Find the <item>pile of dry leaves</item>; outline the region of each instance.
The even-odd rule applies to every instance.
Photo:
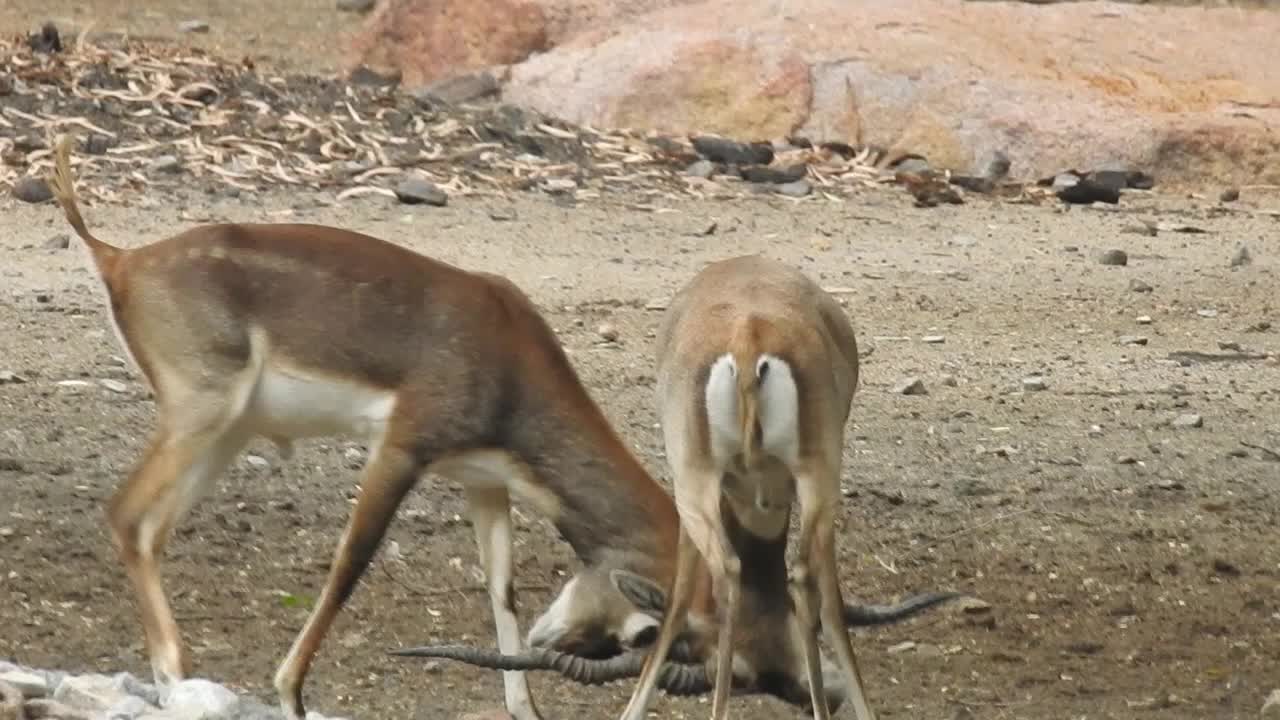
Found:
[[[159,184],[252,193],[272,187],[293,186],[325,191],[336,201],[369,193],[397,197],[397,185],[413,175],[450,195],[498,194],[531,189],[583,200],[620,192],[633,207],[652,208],[663,199],[679,196],[728,197],[761,191],[788,197],[836,199],[864,187],[887,183],[901,184],[923,205],[961,201],[956,179],[899,170],[882,153],[835,143],[813,144],[803,140],[745,144],[711,138],[689,139],[575,126],[510,105],[451,106],[431,96],[406,93],[376,77],[348,79],[274,75],[194,49],[106,36],[63,38],[48,25],[41,34],[0,39],[0,190],[8,190],[25,177],[42,177],[52,167],[52,147],[57,134],[74,133],[78,140],[73,158],[82,193],[100,201],[118,201]]]

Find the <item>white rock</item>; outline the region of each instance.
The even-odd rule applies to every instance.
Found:
[[[173,686],[165,702],[164,710],[169,713],[177,713],[182,717],[192,720],[202,720],[224,713],[238,702],[238,696],[231,690],[219,684],[203,679],[187,679]]]
[[[105,711],[104,719],[109,720],[136,720],[151,710],[156,709],[143,699],[133,695],[126,695]]]
[[[100,674],[85,674],[87,675],[67,676],[61,681],[54,692],[53,699],[77,709],[88,710],[100,710],[111,707],[131,696],[123,688],[119,678]]]
[[[1272,691],[1265,701],[1261,711],[1261,717],[1265,720],[1280,720],[1280,688]]]
[[[922,342],[929,344],[940,344],[945,342],[945,336],[939,335],[931,335],[922,337]]]
[[[99,382],[103,387],[112,392],[119,393],[123,393],[127,391],[128,387],[125,383],[114,379],[100,379]]]
[[[29,699],[46,697],[50,691],[49,684],[44,676],[18,669],[0,672],[0,681],[12,686],[22,693],[24,697]]]
[[[1022,388],[1026,391],[1042,391],[1047,389],[1047,384],[1045,380],[1042,376],[1030,376],[1022,380]]]

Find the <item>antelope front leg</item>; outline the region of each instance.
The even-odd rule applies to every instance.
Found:
[[[484,570],[495,623],[499,649],[506,655],[519,654],[523,649],[514,607],[513,574],[513,544],[508,491],[504,488],[469,488],[467,494],[482,565]],[[525,672],[510,671],[503,673],[506,708],[515,720],[542,720],[530,692]]]
[[[396,447],[390,447],[384,442],[370,460],[363,474],[360,495],[337,547],[329,573],[317,603],[275,676],[275,685],[284,715],[289,720],[304,720],[306,714],[302,697],[302,689],[305,677],[326,633],[380,546],[388,526],[403,498],[415,484],[423,464],[406,451]]]
[[[642,667],[641,673],[629,702],[621,716],[622,720],[644,720],[655,689],[660,667],[665,661],[676,636],[684,626],[693,595],[697,550],[685,529],[682,525],[679,530],[676,563],[676,572],[668,603],[659,626],[659,634]]]
[[[868,702],[848,631],[843,619],[844,603],[840,587],[835,551],[835,515],[840,499],[838,470],[822,469],[796,474],[797,497],[800,505],[800,534],[798,580],[804,582],[808,596],[813,599],[814,578],[809,574],[816,569],[816,581],[821,624],[847,675],[851,700],[858,720],[877,720]],[[825,708],[825,700],[815,695],[815,716],[819,702]]]

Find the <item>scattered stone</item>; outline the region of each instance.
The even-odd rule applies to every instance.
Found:
[[[1240,195],[1239,189],[1235,187],[1228,187],[1222,191],[1219,197],[1219,201],[1226,203],[1233,202],[1239,199]]]
[[[1041,376],[1030,376],[1023,379],[1021,384],[1024,391],[1028,391],[1033,392],[1046,390],[1048,386],[1046,380]]]
[[[434,99],[443,103],[456,105],[495,97],[500,94],[501,87],[496,75],[487,71],[480,71],[455,76],[451,76],[433,83],[413,93],[418,98]]]
[[[928,395],[927,390],[923,382],[920,378],[909,378],[896,385],[893,389],[894,394],[907,395]]]
[[[47,239],[43,244],[43,249],[54,250],[58,250],[67,249],[70,244],[70,236],[65,233],[58,233]]]
[[[939,335],[931,335],[922,337],[922,342],[929,344],[940,344],[945,343],[945,336]]]
[[[957,387],[958,382],[955,376],[950,374],[945,374],[941,376],[939,381],[941,385],[948,387]]]
[[[780,168],[760,165],[744,166],[740,171],[740,177],[749,182],[780,185],[794,182],[804,179],[807,173],[807,165],[803,163],[797,163]]]
[[[914,649],[917,644],[913,641],[908,640],[890,646],[885,650],[889,654],[899,654]]]
[[[950,183],[969,191],[984,194],[989,194],[994,190],[995,186],[993,181],[988,178],[963,175],[952,175],[949,179]]]
[[[518,214],[515,208],[510,207],[504,208],[497,208],[490,210],[489,215],[490,219],[498,222],[513,221],[518,218]]]
[[[617,327],[609,323],[602,323],[597,329],[597,333],[602,340],[609,342],[615,342],[619,337],[619,332]]]
[[[1142,315],[1134,319],[1136,323],[1145,325],[1152,324],[1153,320],[1150,316]]]
[[[1102,437],[1104,433],[1103,428],[1099,425],[1095,424],[1090,427],[1088,433],[1089,437],[1096,438]]]
[[[1242,244],[1237,248],[1230,261],[1230,267],[1241,267],[1251,264],[1252,258],[1247,246]]]
[[[49,683],[43,675],[21,670],[11,670],[0,674],[0,683],[5,683],[15,688],[26,698],[30,699],[47,697],[50,691]]]
[[[178,28],[180,32],[187,33],[200,33],[198,34],[208,33],[210,28],[207,22],[200,20],[189,20],[179,23]]]
[[[109,379],[100,379],[99,382],[103,387],[112,392],[119,393],[123,393],[127,391],[128,387],[125,383],[118,380],[107,378]]]
[[[1098,261],[1100,264],[1110,266],[1126,266],[1128,261],[1128,256],[1125,251],[1117,249],[1111,249],[1102,253]]]
[[[23,384],[27,382],[26,378],[14,372],[5,370],[7,371],[0,371],[0,385],[9,384]]]
[[[1129,283],[1129,289],[1134,292],[1141,293],[1152,293],[1154,288],[1146,282],[1136,278],[1132,278]]]
[[[1226,577],[1239,577],[1241,574],[1239,567],[1230,561],[1223,558],[1217,558],[1212,561],[1212,566],[1214,573]]]
[[[644,309],[648,311],[665,311],[669,305],[668,299],[664,298],[654,298],[645,303]]]
[[[181,169],[182,165],[180,159],[173,155],[162,155],[157,157],[148,164],[148,171],[154,173],[176,173]]]
[[[925,158],[918,156],[908,155],[893,166],[894,173],[923,174],[930,173],[932,169],[929,163]]]
[[[689,165],[685,170],[686,174],[692,177],[705,178],[710,178],[713,174],[715,170],[715,164],[705,159],[701,159]]]
[[[803,197],[809,195],[811,191],[811,185],[805,178],[794,182],[790,182],[776,186],[775,191],[779,194],[790,197]]]
[[[1189,428],[1199,428],[1203,426],[1203,419],[1200,414],[1186,413],[1178,416],[1172,420],[1171,425],[1174,428],[1184,429]]]
[[[1137,464],[1138,462],[1137,458],[1133,456],[1129,455],[1121,455],[1117,457],[1115,463],[1125,465]]]
[[[713,162],[735,165],[746,165],[753,164],[768,165],[774,159],[774,152],[771,143],[764,142],[744,143],[713,136],[703,135],[692,138],[691,142],[695,151],[704,158]]]
[[[542,185],[547,192],[554,195],[571,193],[577,189],[578,185],[576,181],[570,178],[548,178]]]
[[[1197,315],[1201,317],[1208,318],[1216,318],[1218,315],[1218,311],[1213,308],[1203,308],[1198,310],[1197,311]]]
[[[1137,345],[1144,346],[1148,344],[1148,339],[1146,336],[1128,335],[1124,335],[1119,338],[1119,344],[1127,346],[1132,345]]]
[[[1011,166],[1011,162],[1005,153],[1000,150],[996,150],[992,152],[984,173],[984,177],[994,182],[1002,179],[1007,176]]]
[[[353,68],[348,75],[348,81],[354,85],[383,88],[393,87],[399,84],[402,78],[400,72],[394,69],[387,71],[379,71],[362,64]]]
[[[513,720],[512,716],[504,709],[492,709],[483,711],[466,713],[458,717],[458,720]]]
[[[417,176],[410,176],[400,181],[395,188],[395,193],[398,200],[405,204],[425,204],[438,207],[446,207],[448,200],[448,195],[430,182]]]
[[[1220,350],[1226,351],[1243,352],[1243,348],[1240,343],[1233,341],[1220,341],[1216,344]]]
[[[1093,179],[1086,177],[1067,187],[1062,188],[1055,193],[1058,198],[1069,204],[1091,204],[1095,202],[1100,202],[1112,204],[1118,204],[1120,196],[1120,189],[1101,184]]]
[[[1280,689],[1276,689],[1271,692],[1264,703],[1261,712],[1261,716],[1263,720],[1280,720]]]
[[[26,176],[14,182],[11,191],[14,197],[21,201],[34,204],[46,202],[53,198],[53,192],[43,177]]]
[[[344,12],[359,13],[365,13],[373,9],[377,0],[337,0],[336,5],[337,10]]]
[[[204,679],[185,679],[172,688],[165,702],[164,711],[193,720],[202,720],[223,714],[237,703],[238,697],[234,692],[223,686]]]
[[[266,468],[270,465],[269,461],[259,455],[251,454],[247,454],[245,457],[245,462],[251,466],[258,468]]]

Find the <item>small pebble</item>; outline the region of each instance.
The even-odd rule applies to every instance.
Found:
[[[904,395],[928,395],[927,390],[922,380],[918,378],[909,378],[896,385],[893,389],[893,393]]]
[[[1274,689],[1269,695],[1263,705],[1261,712],[1261,716],[1263,720],[1280,720],[1280,689]]]
[[[613,342],[617,340],[619,336],[619,331],[614,325],[607,323],[603,323],[597,329],[597,333],[600,338],[608,342]]]
[[[27,382],[26,378],[12,371],[0,371],[0,385],[9,384],[22,384]]]
[[[1171,423],[1172,427],[1177,428],[1199,428],[1203,426],[1203,417],[1198,414],[1188,413],[1177,416]]]
[[[123,393],[127,391],[128,387],[125,383],[114,379],[102,379],[98,381],[103,387],[112,392],[119,393]]]
[[[1088,434],[1089,436],[1095,438],[1102,437],[1104,433],[1103,428],[1099,425],[1095,424],[1090,427]]]
[[[1205,308],[1203,309],[1197,310],[1197,315],[1201,317],[1208,318],[1216,318],[1218,315],[1218,310],[1211,308]]]
[[[364,13],[372,10],[375,5],[375,0],[337,0],[336,7],[341,12]]]
[[[1045,380],[1042,376],[1030,376],[1022,380],[1022,388],[1026,391],[1042,391],[1047,389],[1047,384]]]
[[[262,457],[254,454],[247,454],[245,458],[246,463],[254,467],[261,468],[265,468],[269,466],[269,461]]]
[[[412,176],[404,179],[398,183],[394,191],[398,200],[405,204],[425,204],[438,207],[446,207],[448,200],[448,195],[430,182],[420,177]]]
[[[1139,324],[1151,324],[1153,321],[1151,317],[1146,315],[1135,317],[1135,322]]]
[[[1106,251],[1099,256],[1098,262],[1103,265],[1112,266],[1126,266],[1128,261],[1128,257],[1125,251],[1117,249],[1112,249]]]
[[[152,160],[148,165],[148,170],[154,173],[158,172],[175,173],[181,169],[181,161],[175,155],[161,155]]]
[[[811,191],[811,184],[806,180],[802,179],[782,184],[776,186],[776,192],[785,196],[792,197],[803,197],[809,195]]]
[[[577,182],[570,178],[551,178],[546,180],[543,184],[544,189],[549,193],[554,194],[560,194],[571,193],[578,188]]]
[[[21,201],[34,204],[46,202],[54,197],[51,189],[43,178],[32,176],[25,176],[14,182],[11,191],[14,197]]]
[[[950,374],[945,374],[940,377],[940,384],[947,387],[957,387],[958,382],[955,376]]]
[[[207,22],[200,20],[188,20],[179,23],[178,28],[181,32],[188,33],[205,33],[209,32],[209,26]]]
[[[1231,259],[1230,264],[1231,267],[1241,267],[1251,264],[1252,258],[1247,246],[1241,244],[1235,252]]]
[[[1141,293],[1149,293],[1153,291],[1153,286],[1143,281],[1135,278],[1130,280],[1129,285],[1129,289],[1134,292]]]
[[[1240,193],[1239,189],[1235,187],[1228,187],[1222,191],[1219,197],[1221,202],[1233,202],[1239,199]]]
[[[51,250],[57,250],[68,249],[70,242],[70,236],[65,233],[58,233],[49,238],[43,244],[43,248]]]
[[[688,166],[685,171],[687,175],[700,178],[708,178],[714,173],[714,165],[710,160],[701,159]]]
[[[1146,336],[1128,335],[1124,335],[1119,338],[1119,344],[1124,345],[1140,345],[1144,346],[1148,344],[1148,339]]]
[[[930,336],[924,336],[921,341],[928,344],[940,344],[945,342],[945,336],[939,335],[932,335]]]

